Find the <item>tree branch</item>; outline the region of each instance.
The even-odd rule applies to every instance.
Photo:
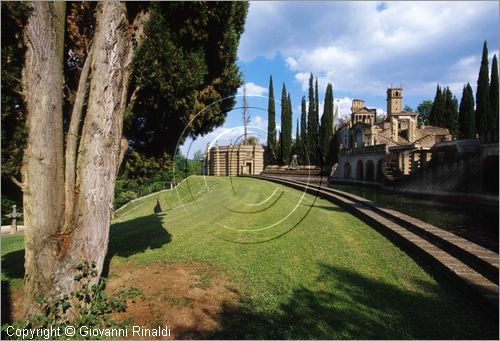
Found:
[[[125,153],[128,147],[128,140],[126,137],[122,137],[120,143],[120,150],[118,156],[117,170],[117,174],[118,174],[120,167],[121,164],[124,158]]]
[[[10,177],[10,178],[12,182],[18,186],[24,191],[25,189],[25,184],[24,184],[18,180],[13,176]]]
[[[87,95],[89,83],[88,81],[90,72],[90,67],[93,55],[93,48],[91,47],[86,59],[81,73],[73,107],[69,129],[67,134],[67,138],[65,158],[66,162],[65,173],[65,226],[63,230],[67,231],[70,226],[71,218],[73,212],[74,202],[74,194],[76,178],[76,167],[77,153],[79,138],[79,132],[85,99]]]

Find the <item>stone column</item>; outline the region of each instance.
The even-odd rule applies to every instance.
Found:
[[[398,121],[396,118],[392,117],[391,118],[391,132],[392,140],[396,142],[398,141],[398,134],[399,136],[398,127]]]
[[[215,176],[219,176],[219,153],[218,146],[217,143],[214,149],[214,174]]]
[[[210,160],[211,162],[210,155],[210,150],[209,145],[207,142],[206,148],[204,164],[204,175],[210,175]]]
[[[414,140],[414,136],[416,123],[414,119],[412,118],[411,117],[408,121],[408,138],[409,142],[413,142]]]

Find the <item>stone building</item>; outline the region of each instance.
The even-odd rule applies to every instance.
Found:
[[[259,174],[263,171],[264,165],[264,150],[263,146],[259,144],[253,145],[245,145],[241,144],[239,145],[215,146],[211,148],[207,148],[205,155],[204,170],[204,175],[225,176],[235,176],[247,174]]]
[[[392,87],[387,89],[387,117],[377,124],[376,110],[367,108],[363,100],[356,99],[352,100],[351,115],[351,120],[337,127],[336,134],[340,147],[338,164],[333,174],[333,178],[357,181],[379,182],[385,179],[393,180],[410,173],[431,160],[430,148],[437,143],[445,141],[451,141],[452,137],[447,129],[431,126],[425,126],[418,123],[418,113],[403,110],[403,89],[399,87]]]

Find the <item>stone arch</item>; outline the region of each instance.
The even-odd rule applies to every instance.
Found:
[[[343,174],[345,179],[350,179],[352,171],[351,166],[349,162],[345,162],[344,165],[344,170]]]
[[[375,179],[375,168],[374,163],[372,160],[368,160],[365,165],[365,179],[369,181],[374,181]]]
[[[499,193],[499,180],[498,176],[499,172],[499,159],[498,155],[491,155],[484,158],[481,163],[481,190],[486,193],[497,194]]]
[[[358,159],[356,166],[356,179],[361,180],[364,178],[364,177],[363,161]]]
[[[381,159],[377,162],[376,173],[376,181],[380,181],[379,182],[383,180],[383,176],[382,169],[383,159]]]

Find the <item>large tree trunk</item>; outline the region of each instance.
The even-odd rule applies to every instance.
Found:
[[[36,295],[68,294],[74,290],[76,267],[85,260],[95,261],[100,276],[107,251],[110,223],[113,207],[115,181],[126,144],[122,139],[122,130],[133,49],[132,31],[129,26],[125,4],[118,2],[105,2],[98,5],[96,11],[96,29],[93,39],[93,44],[82,71],[70,124],[66,148],[66,163],[64,163],[62,110],[63,58],[65,8],[64,3],[35,2],[26,29],[28,47],[25,71],[26,97],[28,108],[28,141],[23,163],[23,178],[26,232],[25,281],[25,318],[32,316],[40,310],[34,299]],[[89,97],[85,115],[82,114],[84,99]],[[79,140],[77,135],[80,131],[81,117],[85,117]]]
[[[33,299],[39,294],[46,295],[53,291],[53,275],[56,264],[58,233],[63,224],[64,198],[63,118],[62,111],[63,85],[63,58],[65,11],[65,3],[33,2],[33,11],[25,30],[25,36],[27,48],[25,66],[23,73],[24,90],[27,107],[27,121],[28,137],[22,165],[24,200],[24,222],[27,227],[25,234],[25,316],[31,316],[39,311]]]
[[[99,275],[107,252],[110,221],[113,208],[115,180],[119,166],[123,120],[126,105],[131,47],[125,4],[117,2],[105,2],[98,6],[96,15],[97,21],[93,45],[90,86],[87,109],[79,146],[76,168],[75,194],[71,222],[68,229],[61,235],[60,254],[61,261],[57,271],[55,287],[62,292],[72,291],[75,266],[84,260],[95,261]]]

